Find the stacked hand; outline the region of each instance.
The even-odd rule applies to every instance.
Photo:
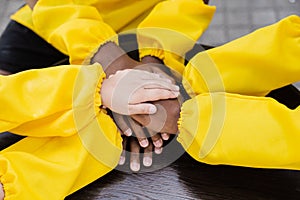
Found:
[[[175,80],[157,66],[157,64],[161,64],[160,60],[150,56],[143,59],[142,63],[134,61],[126,55],[126,53],[113,43],[107,43],[101,47],[92,60],[94,62],[99,62],[105,70],[107,77],[103,82],[101,90],[102,105],[113,111],[113,117],[123,135],[128,136],[135,134],[136,138],[130,137],[124,137],[123,144],[124,150],[119,161],[121,165],[125,163],[125,150],[127,145],[130,149],[130,167],[132,171],[138,171],[140,168],[140,148],[144,147],[143,161],[143,165],[147,167],[152,165],[152,152],[159,154],[162,152],[163,140],[169,140],[169,133],[177,133],[177,121],[180,107],[177,100],[173,100],[179,96],[179,90],[178,86],[174,85]],[[150,135],[152,142],[147,139]],[[165,121],[167,123],[160,123]]]
[[[108,108],[112,111],[121,114],[125,115],[142,114],[154,114],[157,109],[152,103],[145,103],[149,101],[154,101],[162,99],[176,98],[179,94],[179,87],[171,83],[169,79],[162,77],[158,74],[156,74],[145,71],[134,69],[125,69],[127,70],[118,71],[107,79],[103,81],[102,86],[101,93],[102,101],[102,105]]]

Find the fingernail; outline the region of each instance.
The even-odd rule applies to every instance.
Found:
[[[154,141],[154,146],[157,147],[161,147],[163,143],[161,139],[160,139],[156,141]]]
[[[151,105],[149,108],[149,114],[153,114],[156,113],[157,109],[155,105]]]
[[[155,146],[154,151],[156,154],[161,154],[162,152],[162,147],[156,147]]]
[[[150,167],[152,164],[152,159],[148,157],[144,157],[143,160],[143,165],[147,167]]]
[[[130,165],[131,170],[136,172],[140,170],[140,164],[138,163],[132,162]]]
[[[140,141],[140,145],[145,148],[146,147],[150,144],[149,143],[147,139],[143,139]]]
[[[180,93],[178,92],[173,92],[172,94],[176,97],[178,97]]]
[[[169,134],[165,133],[162,133],[161,135],[163,140],[168,140],[169,138]]]
[[[119,160],[119,165],[123,165],[125,162],[125,157],[121,156]]]
[[[127,136],[131,136],[132,134],[132,130],[129,128],[123,133]]]
[[[175,85],[175,90],[178,91],[180,90],[179,86]]]

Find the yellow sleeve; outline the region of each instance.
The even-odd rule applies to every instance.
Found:
[[[210,164],[220,164],[264,168],[272,168],[295,169],[300,170],[299,146],[300,140],[300,125],[299,121],[300,115],[300,107],[294,110],[289,109],[272,98],[247,96],[225,93],[205,93],[187,101],[182,105],[181,117],[179,121],[179,133],[178,140],[192,157],[198,161]]]
[[[38,34],[55,47],[62,52],[70,56],[70,64],[82,64],[85,58],[91,57],[98,47],[107,41],[112,41],[117,42],[117,38],[113,29],[103,21],[101,16],[96,8],[92,6],[93,0],[88,0],[83,3],[76,3],[79,1],[65,0],[55,1],[43,0],[39,0],[35,6],[32,15],[32,19],[35,30]]]
[[[204,93],[208,91],[213,92],[219,92],[224,91],[232,93],[236,93],[257,96],[264,96],[273,90],[298,81],[300,76],[299,60],[300,44],[300,17],[294,15],[286,18],[272,25],[260,29],[250,34],[228,43],[222,46],[214,48],[196,55],[190,62],[186,68],[184,75],[188,84],[192,87],[193,92],[197,94]]]
[[[31,70],[8,76],[0,76],[0,103],[1,107],[0,118],[0,132],[7,131],[23,135],[40,137],[51,136],[68,136],[77,133],[76,129],[78,129],[76,122],[76,112],[81,109],[86,109],[91,107],[95,113],[100,112],[101,99],[100,94],[100,89],[102,81],[105,76],[104,72],[99,64],[95,64],[90,66],[62,66],[35,70]]]
[[[147,55],[154,56],[164,60],[165,64],[182,73],[182,66],[184,54],[193,47],[193,46],[208,26],[212,18],[215,11],[215,7],[204,4],[202,0],[169,0],[157,4],[150,14],[139,24],[137,32],[138,34],[138,40],[141,58]]]

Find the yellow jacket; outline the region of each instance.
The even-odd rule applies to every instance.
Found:
[[[6,199],[61,199],[107,173],[116,166],[121,150],[121,138],[113,121],[99,106],[101,105],[99,93],[102,80],[105,75],[100,65],[96,64],[92,66],[65,66],[39,70],[33,70],[6,77],[0,76],[0,90],[2,94],[0,100],[2,106],[0,116],[0,130],[30,136],[0,152],[0,181],[4,186]],[[70,64],[82,64],[88,58],[103,44],[108,41],[118,42],[116,34],[124,31],[137,32],[133,28],[139,28],[139,43],[141,50],[141,56],[150,55],[157,56],[181,73],[184,68],[182,55],[191,47],[207,27],[216,8],[204,4],[201,0],[140,1],[72,0],[39,0],[32,12],[26,5],[11,17],[13,19],[31,29],[62,52],[70,56]],[[186,48],[179,48],[171,45],[180,42]],[[170,32],[176,33],[180,39],[169,37]]]
[[[196,55],[189,63],[184,72],[184,85],[193,98],[183,103],[179,125],[180,133],[178,139],[190,155],[199,161],[211,164],[223,164],[243,166],[269,168],[300,169],[299,147],[300,139],[300,107],[292,110],[272,99],[264,96],[274,89],[299,81],[300,77],[299,57],[300,53],[300,16],[290,16],[273,25],[263,28],[243,37],[224,45]]]
[[[169,0],[165,1],[159,0],[142,0],[138,1],[134,0],[120,0],[116,1],[102,0],[62,0],[58,1],[52,0],[39,0],[32,11],[26,5],[11,17],[13,19],[31,29],[62,52],[70,56],[70,64],[81,64],[87,57],[91,57],[98,47],[107,41],[117,41],[116,33],[129,32],[136,32],[136,28],[144,30],[141,34],[145,35],[153,39],[147,41],[139,40],[142,57],[146,55],[153,55],[162,59],[168,64],[174,59],[179,59],[181,63],[183,58],[176,58],[173,56],[165,56],[164,52],[161,48],[157,48],[157,43],[163,44],[163,47],[179,43],[178,39],[165,34],[157,29],[172,30],[195,42],[209,25],[215,10],[214,6],[205,5],[202,0]],[[184,67],[177,64],[177,70],[182,71]],[[155,32],[148,31],[147,28],[156,28]],[[146,48],[147,47],[152,47],[152,49]],[[167,49],[172,51],[174,49]],[[181,46],[180,44],[175,46]],[[190,43],[189,47],[192,47]]]
[[[105,75],[99,63],[89,66],[65,66],[55,67],[38,70],[31,70],[8,76],[0,76],[0,100],[1,104],[0,121],[0,132],[7,131],[22,135],[29,136],[19,142],[0,152],[0,181],[4,186],[6,199],[61,199],[109,172],[117,165],[122,148],[122,139],[114,122],[106,113],[106,111],[99,108],[101,104],[100,87]]]
[[[277,23],[220,47],[196,55],[189,63],[184,72],[183,84],[193,98],[183,103],[179,125],[178,140],[190,155],[199,161],[211,164],[224,164],[253,167],[295,169],[300,170],[299,151],[299,136],[300,126],[298,122],[300,115],[299,107],[292,110],[270,98],[263,97],[271,90],[294,82],[300,79],[300,70],[297,66],[300,49],[299,39],[300,33],[300,20],[298,16],[291,16]],[[1,100],[0,131],[10,130],[15,133],[30,136],[2,151],[0,155],[0,182],[4,184],[6,199],[46,199],[61,199],[110,171],[117,163],[121,149],[121,138],[113,121],[99,106],[101,105],[99,91],[104,74],[100,65],[96,64],[89,66],[64,66],[38,70],[32,70],[9,76],[0,76],[1,90]],[[268,41],[264,36],[268,34]]]
[[[199,161],[214,164],[225,164],[257,167],[299,169],[298,149],[300,128],[297,122],[300,116],[299,109],[291,110],[271,99],[263,97],[268,91],[299,80],[300,75],[297,66],[299,54],[299,17],[294,16],[223,46],[195,56],[184,70],[184,85],[193,98],[183,104],[179,126],[180,132],[178,139],[190,155]],[[16,133],[31,136],[1,152],[0,158],[1,168],[1,179],[8,199],[42,199],[49,194],[49,199],[62,199],[68,194],[80,188],[111,170],[116,165],[121,149],[121,139],[111,118],[102,110],[98,108],[101,103],[98,93],[104,73],[99,65],[87,67],[70,66],[30,71],[6,77],[1,77],[1,93],[8,91],[7,96],[1,94],[1,107],[0,124],[1,130],[10,130]],[[71,57],[71,63],[80,63],[96,49],[118,32],[139,26],[140,29],[151,27],[161,28],[157,21],[162,13],[177,13],[162,24],[163,28],[177,31],[182,30],[181,35],[194,39],[206,28],[214,9],[208,6],[209,10],[204,14],[198,9],[167,8],[169,3],[179,3],[176,5],[203,5],[202,1],[182,0],[166,1],[157,5],[148,18],[144,18],[157,2],[141,1],[130,2],[125,7],[123,2],[90,0],[86,1],[52,1],[40,0],[32,13],[28,7],[21,8],[12,18],[29,27],[57,48]],[[178,42],[162,36],[158,38],[160,47],[155,49],[151,54],[163,58],[166,63],[179,71],[183,71],[183,67],[176,62],[181,59],[174,54],[168,57],[165,52],[156,50],[167,46],[169,51],[173,51],[171,43]],[[157,47],[157,42],[152,46],[147,40],[145,44],[140,44],[148,54],[152,47]],[[197,14],[208,16],[203,24],[193,18]],[[39,178],[47,179],[49,188],[39,185]],[[38,171],[33,178],[22,174],[34,171]],[[30,90],[36,98],[32,99],[24,91]],[[195,23],[203,28],[200,32],[195,32]],[[104,146],[98,146],[98,137],[103,139]],[[181,14],[174,20],[178,13],[186,13],[186,21]],[[18,83],[26,81],[25,89]],[[185,23],[189,22],[193,25],[191,30]],[[70,179],[60,178],[67,173]],[[145,36],[156,36],[146,31]],[[56,151],[58,147],[66,151]],[[206,69],[202,66],[213,66]],[[161,13],[161,9],[169,10]],[[96,88],[90,90],[84,88]]]

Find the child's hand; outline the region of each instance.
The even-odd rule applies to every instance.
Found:
[[[159,100],[164,99],[176,98],[179,94],[179,87],[171,83],[169,79],[162,77],[158,74],[156,74],[140,70],[130,69],[122,70],[113,75],[103,81],[101,91],[102,105],[117,113],[126,115],[141,114],[153,114],[157,111],[156,107],[152,104],[146,102]]]
[[[153,102],[156,107],[157,107],[157,111],[155,114],[151,115],[133,115],[132,118],[147,128],[152,130],[156,132],[174,134],[178,132],[177,120],[178,121],[180,114],[180,104],[178,100],[177,99],[173,99],[171,100],[162,100],[154,102]]]

